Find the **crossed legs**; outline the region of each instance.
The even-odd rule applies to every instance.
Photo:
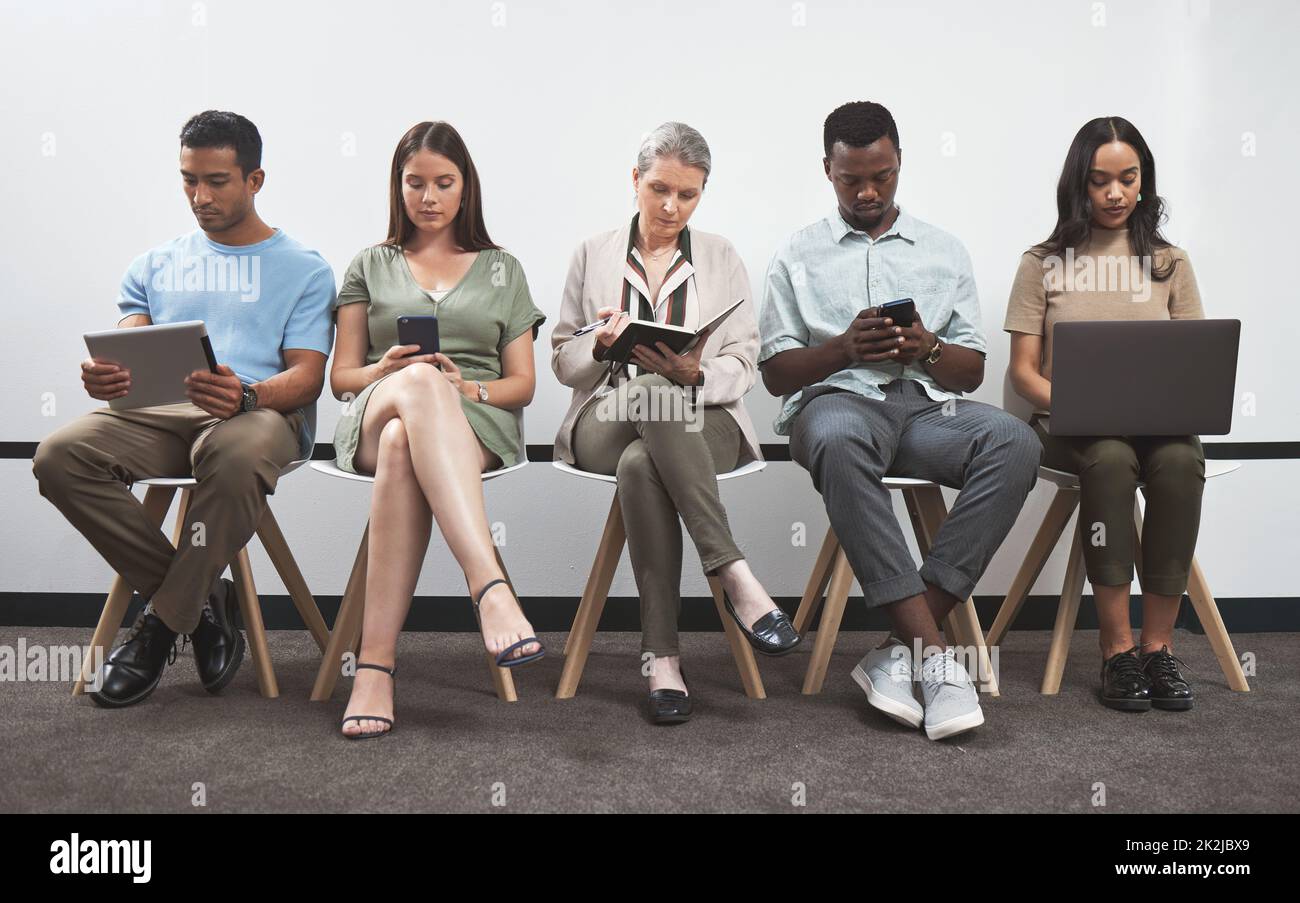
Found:
[[[370,394],[355,460],[357,469],[375,474],[370,516],[370,536],[360,661],[394,668],[397,639],[408,612],[435,519],[472,592],[503,575],[497,562],[484,505],[481,473],[499,464],[499,459],[479,442],[463,413],[461,397],[440,372],[430,365],[414,364],[388,378]],[[508,586],[498,583],[482,597],[480,610],[485,647],[494,654],[534,633]],[[392,679],[380,670],[358,670],[345,717],[363,713],[392,718]],[[382,721],[346,721],[344,734],[384,730]],[[537,644],[528,644],[515,652],[518,657],[538,651]]]

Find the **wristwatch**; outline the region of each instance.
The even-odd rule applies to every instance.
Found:
[[[934,347],[930,353],[924,360],[925,363],[932,365],[938,362],[942,354],[943,344],[936,334]]]
[[[258,398],[256,390],[250,385],[244,384],[242,387],[242,395],[239,412],[244,413],[252,411],[257,408]]]
[[[485,385],[479,381],[474,381],[477,388],[478,401],[481,403],[488,403],[488,391]]]

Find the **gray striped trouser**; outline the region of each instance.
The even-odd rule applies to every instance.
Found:
[[[945,403],[932,400],[918,382],[898,379],[882,387],[885,397],[882,401],[827,386],[808,389],[791,433],[791,457],[808,470],[823,500],[832,526],[861,585],[867,607],[878,607],[923,593],[927,582],[961,599],[967,598],[1015,521],[1025,499],[1035,483],[1043,447],[1032,430],[1016,416],[978,401],[957,398],[945,411]],[[885,475],[918,478],[961,490],[918,573],[893,508],[890,491],[881,483]]]

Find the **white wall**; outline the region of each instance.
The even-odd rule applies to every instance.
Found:
[[[900,126],[904,158],[899,203],[964,240],[974,259],[990,346],[986,384],[974,397],[1002,405],[1008,342],[999,328],[1018,255],[1051,229],[1056,178],[1071,136],[1087,118],[1119,113],[1139,124],[1155,153],[1172,214],[1167,234],[1190,251],[1209,315],[1239,317],[1244,324],[1237,394],[1254,393],[1254,415],[1238,411],[1230,441],[1300,440],[1300,406],[1284,341],[1300,334],[1297,292],[1284,269],[1293,241],[1289,216],[1300,200],[1293,164],[1300,154],[1295,52],[1300,7],[1291,2],[879,2],[396,2],[5,3],[0,33],[0,159],[5,201],[0,233],[8,328],[0,331],[4,381],[0,441],[34,441],[91,407],[76,378],[84,331],[112,326],[116,285],[133,255],[194,227],[176,176],[177,134],[186,117],[205,108],[236,109],[256,122],[264,136],[267,183],[258,204],[264,218],[320,250],[340,273],[355,252],[385,235],[387,165],[398,136],[420,119],[447,118],[463,133],[483,178],[490,233],[524,262],[537,304],[551,317],[538,343],[539,389],[528,415],[528,441],[550,443],[569,396],[549,373],[549,340],[569,255],[581,237],[622,223],[632,213],[630,171],[640,135],[667,118],[684,120],[703,131],[714,153],[714,173],[692,225],[730,237],[759,285],[771,253],[784,234],[835,209],[821,169],[821,122],[842,101],[873,98],[890,106]],[[1300,531],[1300,461],[1259,461],[1207,488],[1200,557],[1219,596],[1298,595],[1287,561]],[[578,595],[608,502],[608,486],[575,485],[543,464],[488,489],[491,517],[507,525],[507,561],[524,595]],[[826,519],[806,474],[795,464],[778,463],[723,490],[740,543],[774,595],[800,593]],[[0,486],[8,516],[0,520],[0,591],[93,591],[106,586],[108,568],[37,493],[28,461],[0,461]],[[367,507],[365,489],[302,471],[286,480],[273,503],[316,593],[340,593]],[[977,592],[1003,593],[1047,502],[1040,486]],[[450,556],[434,543],[418,592],[440,595],[464,590]],[[759,385],[746,401],[765,442],[778,405]],[[1060,549],[1036,590],[1060,588]],[[323,402],[319,439],[329,441],[338,407]],[[270,593],[282,588],[262,558],[257,580]],[[808,524],[809,547],[791,547],[794,522]],[[683,592],[705,592],[690,557]],[[635,593],[626,562],[612,591]],[[554,529],[560,507],[569,533]]]

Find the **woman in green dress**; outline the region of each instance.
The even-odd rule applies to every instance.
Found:
[[[515,414],[531,401],[536,387],[532,344],[545,317],[534,305],[520,263],[491,241],[484,225],[478,176],[460,135],[446,122],[421,122],[408,131],[396,147],[391,172],[388,240],[360,252],[347,269],[336,303],[337,337],[330,385],[336,397],[349,402],[335,432],[336,466],[348,472],[374,474],[362,642],[351,697],[340,729],[347,738],[377,737],[392,729],[396,642],[410,605],[434,520],[471,586],[486,648],[504,668],[536,660],[544,653],[498,564],[485,512],[481,473],[517,463],[524,449]],[[420,354],[420,345],[398,345],[397,318],[432,315],[438,317],[439,353]]]

